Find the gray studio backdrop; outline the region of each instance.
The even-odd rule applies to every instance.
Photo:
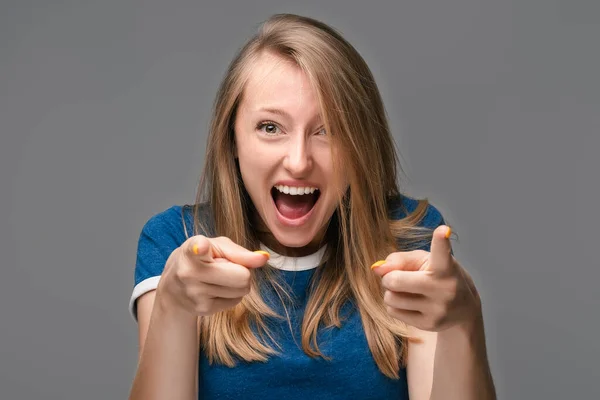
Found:
[[[211,5],[198,1],[20,1],[0,2],[0,256],[0,399],[115,399],[126,398],[137,363],[137,327],[127,312],[139,232],[148,217],[175,204],[191,203],[201,169],[210,110],[217,86],[232,56],[261,21],[276,12],[294,12],[318,18],[341,30],[370,64],[382,92],[407,177],[403,183],[407,194],[427,198],[441,210],[460,236],[454,246],[456,257],[471,271],[483,298],[490,359],[500,399],[599,399],[599,231],[600,69],[600,9],[598,1],[507,0],[401,1],[341,1],[219,1]]]

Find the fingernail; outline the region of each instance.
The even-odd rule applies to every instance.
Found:
[[[270,254],[268,252],[261,250],[257,250],[253,252],[256,253],[261,254],[267,257],[268,260],[270,258]]]
[[[370,268],[373,269],[382,265],[387,261],[384,260],[380,260],[372,264]]]
[[[197,244],[193,244],[193,253],[197,255],[198,255],[198,246]]]
[[[447,240],[450,236],[452,231],[450,227],[448,227],[448,229],[445,235],[445,237]]]

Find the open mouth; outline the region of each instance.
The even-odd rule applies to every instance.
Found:
[[[313,187],[291,187],[280,185],[276,185],[270,190],[276,207],[281,216],[292,220],[301,218],[307,215],[314,207],[320,196],[320,189]]]

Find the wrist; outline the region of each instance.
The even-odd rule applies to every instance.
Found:
[[[174,298],[167,292],[162,291],[159,289],[156,294],[154,308],[156,313],[163,318],[169,318],[179,320],[196,321],[197,316],[191,313],[187,310]]]
[[[480,347],[482,343],[485,343],[485,337],[483,320],[483,316],[480,308],[470,314],[468,318],[444,331],[440,332],[439,333],[442,339],[450,340],[454,342],[458,341],[472,348]]]

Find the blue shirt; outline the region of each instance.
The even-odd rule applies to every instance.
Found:
[[[271,356],[267,362],[239,363],[233,368],[216,364],[210,365],[202,352],[199,357],[199,399],[233,399],[261,397],[265,399],[308,400],[309,395],[313,399],[408,399],[408,392],[405,367],[399,371],[400,378],[396,380],[389,378],[380,372],[369,350],[359,313],[349,301],[342,309],[343,323],[341,328],[330,328],[319,332],[318,337],[319,348],[324,355],[332,358],[328,361],[321,358],[314,359],[306,355],[301,348],[300,326],[307,300],[308,286],[317,266],[317,261],[314,267],[298,271],[278,270],[281,279],[291,287],[292,303],[286,303],[293,331],[287,321],[269,319],[269,324],[282,349],[279,355]],[[139,239],[134,278],[134,288],[129,305],[130,312],[137,321],[135,301],[142,294],[156,288],[166,261],[172,251],[181,245],[186,239],[182,221],[182,206],[174,206],[149,218],[143,228]],[[415,209],[417,201],[403,195],[392,204],[392,219],[400,219]],[[430,204],[425,217],[419,224],[433,229],[445,222],[436,208]],[[263,297],[280,315],[284,315],[281,301],[274,301],[274,293],[264,293]],[[184,216],[188,233],[191,235],[193,224],[191,212],[186,212]],[[425,244],[421,248],[429,251],[429,244]]]

